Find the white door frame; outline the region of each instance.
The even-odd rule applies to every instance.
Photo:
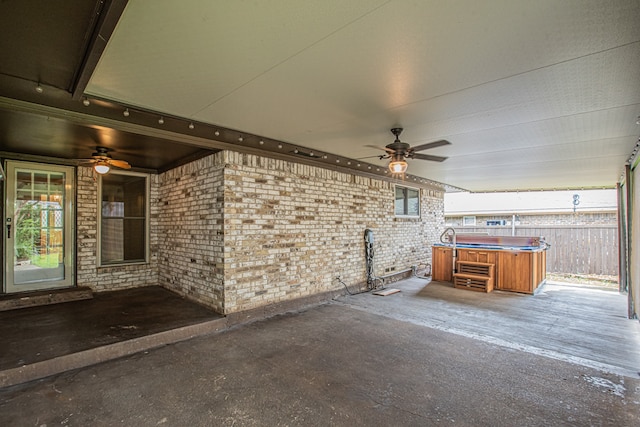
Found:
[[[4,223],[3,229],[4,259],[5,257],[3,291],[9,293],[71,287],[75,284],[74,260],[75,256],[75,202],[74,198],[75,190],[75,168],[71,166],[65,166],[19,161],[7,160],[6,163]],[[37,173],[35,172],[63,174],[64,178],[62,232],[63,260],[57,267],[32,267],[32,272],[16,271],[16,267],[24,270],[25,266],[18,266],[15,247],[15,238],[16,234],[15,215],[19,191],[30,191],[16,188],[18,173]],[[36,184],[32,184],[34,194]],[[47,185],[46,192],[51,191]]]

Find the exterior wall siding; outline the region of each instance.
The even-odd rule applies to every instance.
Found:
[[[437,241],[444,226],[444,189],[438,184],[420,189],[421,218],[394,217],[394,183],[372,177],[365,177],[298,163],[227,151],[223,151],[151,177],[150,214],[151,245],[150,263],[143,265],[97,267],[98,222],[97,183],[95,172],[90,168],[78,168],[78,243],[77,272],[78,284],[100,291],[158,284],[224,314],[230,314],[327,292],[340,291],[344,286],[335,279],[339,276],[351,288],[366,289],[364,229],[373,229],[375,241],[375,276],[385,276],[431,263],[431,245]]]
[[[519,220],[515,225],[526,226],[567,225],[617,225],[617,212],[614,211],[610,212],[580,212],[574,213],[570,212],[561,214],[518,214]],[[511,227],[512,215],[497,215],[493,216],[485,215],[475,215],[476,219],[476,227],[486,226],[487,221],[492,220],[505,220]],[[446,216],[446,225],[456,227],[462,227],[463,221],[463,216]]]
[[[102,267],[98,267],[98,202],[97,198],[98,190],[98,174],[90,167],[77,167],[77,207],[76,211],[77,219],[76,233],[77,237],[76,274],[77,286],[86,286],[97,292],[154,285],[158,284],[158,246],[157,241],[158,237],[157,228],[153,217],[157,217],[155,204],[150,202],[150,250],[149,263]],[[157,198],[157,184],[151,175],[151,183],[150,200]]]
[[[169,289],[212,308],[218,312],[224,313],[224,270],[223,249],[224,245],[223,224],[224,205],[222,152],[173,169],[158,176],[157,218],[156,222],[159,236],[159,284]]]
[[[421,219],[395,218],[393,184],[389,182],[296,163],[225,151],[226,160],[224,186],[225,208],[224,235],[225,314],[242,311],[278,302],[342,288],[336,277],[340,276],[346,284],[366,287],[364,248],[364,229],[374,230],[375,246],[375,275],[380,276],[430,262],[430,249],[443,225],[443,189],[421,190]]]

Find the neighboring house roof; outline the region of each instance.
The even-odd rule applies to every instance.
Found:
[[[539,214],[574,213],[574,198],[577,194],[578,203],[575,207],[575,212],[617,212],[617,193],[615,189],[604,189],[602,190],[545,191],[497,193],[472,193],[462,192],[445,194],[445,216],[510,214],[523,213]]]

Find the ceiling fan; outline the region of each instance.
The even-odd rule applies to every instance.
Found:
[[[399,137],[404,128],[392,128],[391,131],[396,140],[382,148],[374,146],[368,146],[374,148],[386,150],[385,154],[378,156],[381,159],[391,159],[389,166],[389,170],[395,174],[404,174],[409,166],[405,159],[414,159],[441,162],[447,159],[446,157],[416,153],[416,152],[451,144],[448,140],[440,140],[412,147],[408,143],[400,142]]]
[[[92,164],[97,173],[101,174],[105,174],[109,172],[112,167],[123,169],[130,169],[131,167],[129,163],[123,160],[114,160],[109,152],[109,149],[105,147],[97,146],[95,152],[91,154],[92,159],[84,159],[80,161],[83,163],[87,163]]]

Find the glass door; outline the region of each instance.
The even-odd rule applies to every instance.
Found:
[[[73,209],[74,169],[70,167],[13,161],[7,161],[6,174],[6,200],[4,237],[5,241],[5,291],[9,293],[67,287],[73,286],[74,275],[73,270]]]

